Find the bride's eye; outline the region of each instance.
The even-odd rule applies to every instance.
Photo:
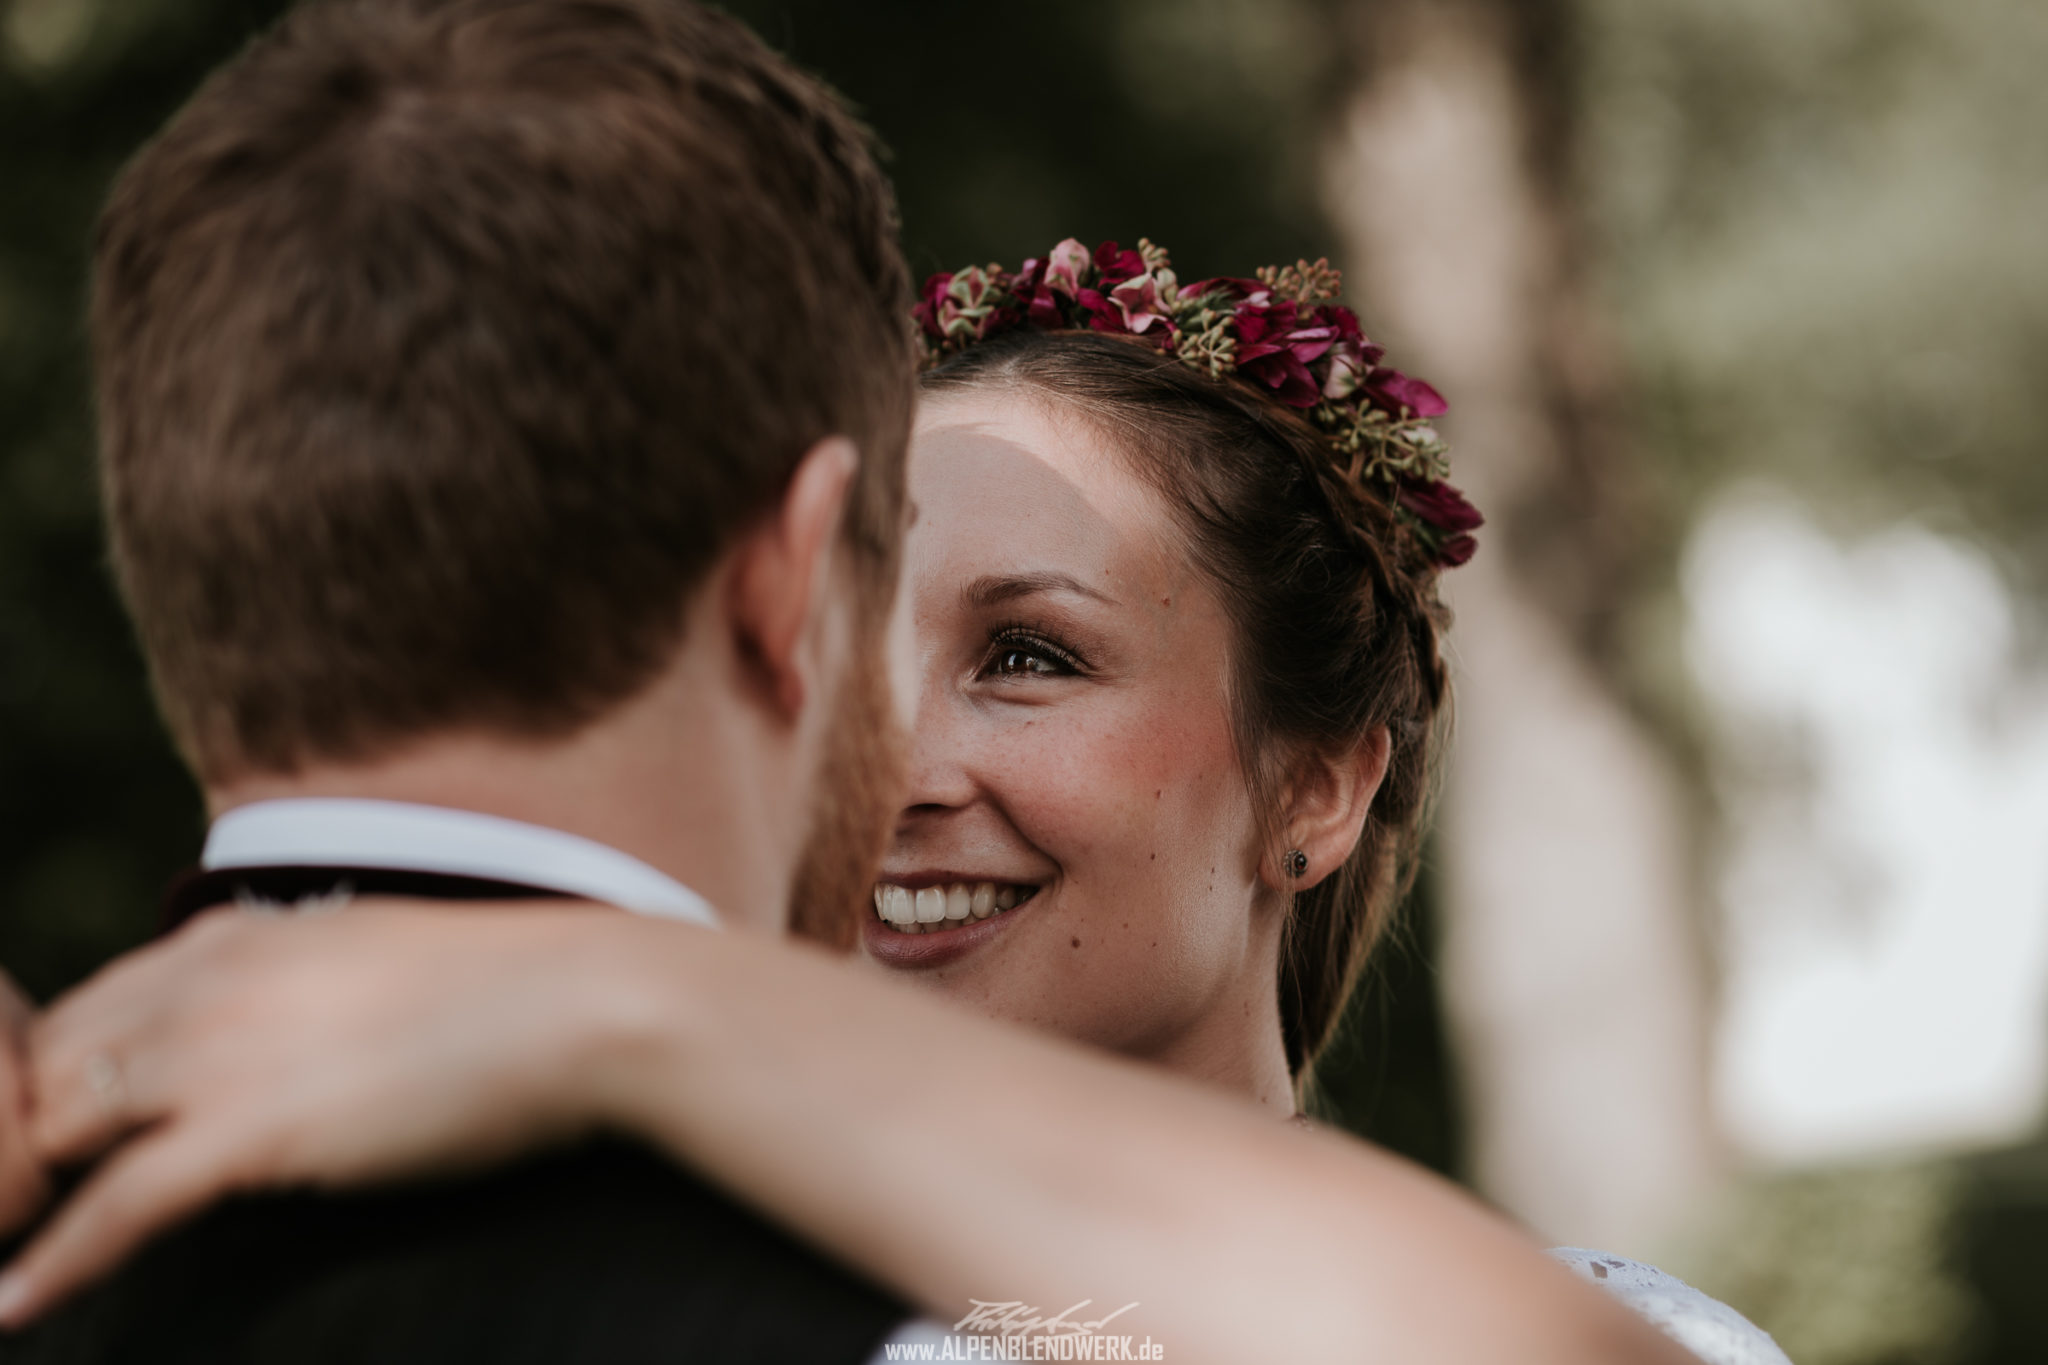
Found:
[[[1019,676],[1033,674],[1055,675],[1067,671],[1063,666],[1041,654],[1025,649],[1011,648],[1002,650],[998,655],[992,672],[1000,676]]]
[[[991,641],[991,648],[982,672],[986,677],[1013,678],[1073,676],[1080,672],[1079,663],[1071,653],[1051,641],[1030,633],[1008,631],[997,634]]]

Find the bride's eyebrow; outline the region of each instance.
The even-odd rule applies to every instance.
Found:
[[[1056,591],[1065,591],[1112,606],[1119,605],[1114,599],[1066,574],[1054,570],[1013,575],[987,575],[970,580],[962,589],[962,602],[971,609],[986,609],[1025,597]]]

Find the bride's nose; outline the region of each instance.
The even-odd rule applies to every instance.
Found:
[[[919,707],[909,735],[908,783],[901,815],[904,821],[963,808],[973,802],[978,786],[972,775],[975,765],[970,751],[974,727],[948,707],[929,698]]]

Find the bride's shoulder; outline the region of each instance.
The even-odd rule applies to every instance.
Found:
[[[1734,1309],[1654,1267],[1616,1255],[1579,1248],[1553,1248],[1548,1254],[1579,1276],[1602,1287],[1709,1365],[1792,1365],[1788,1358],[1768,1334]]]

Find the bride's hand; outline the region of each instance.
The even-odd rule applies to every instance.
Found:
[[[62,1000],[28,1029],[26,1058],[33,1103],[28,1134],[34,1158],[53,1167],[101,1160],[0,1281],[0,1325],[18,1325],[121,1262],[143,1241],[234,1191],[285,1186],[338,1186],[483,1163],[570,1136],[594,1122],[588,1102],[603,1050],[587,1045],[622,995],[591,986],[619,976],[592,919],[617,915],[595,907],[397,908],[359,902],[345,914],[285,916],[216,911],[164,942],[122,959]]]
[[[4,972],[0,972],[0,1237],[21,1226],[37,1213],[49,1198],[49,1184],[42,1164],[36,1159],[28,1135],[29,1110],[25,1052],[26,1033],[33,1016],[33,1007]]]

